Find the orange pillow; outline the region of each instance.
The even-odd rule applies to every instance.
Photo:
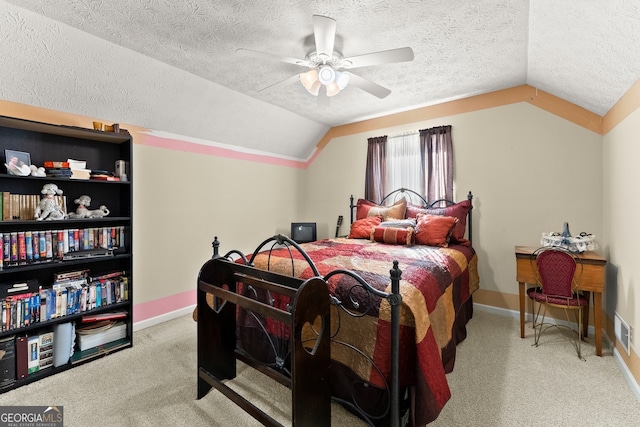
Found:
[[[418,213],[416,218],[417,222],[415,237],[415,242],[419,244],[431,246],[447,247],[452,234],[458,222],[458,218],[449,216],[444,216]]]
[[[462,244],[466,246],[470,246],[470,242],[464,238],[467,226],[467,217],[469,212],[472,208],[471,200],[464,200],[453,205],[445,207],[441,207],[427,208],[409,204],[406,209],[406,218],[413,218],[417,216],[417,214],[429,214],[446,216],[450,216],[458,218],[458,222],[452,234],[451,239],[455,242]]]
[[[390,206],[386,206],[378,205],[370,201],[363,199],[358,199],[356,207],[356,219],[360,219],[372,216],[381,215],[385,221],[389,218],[398,219],[404,219],[407,203],[404,197]]]
[[[414,229],[411,227],[404,228],[386,227],[377,226],[371,230],[371,241],[390,244],[407,245],[411,245],[413,242]]]
[[[368,239],[370,238],[371,230],[377,226],[382,222],[382,216],[372,216],[361,219],[355,221],[351,226],[350,232],[348,238],[352,239],[361,238]]]

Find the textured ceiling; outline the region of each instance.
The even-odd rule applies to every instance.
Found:
[[[640,2],[629,0],[467,0],[309,1],[287,0],[260,1],[228,0],[7,0],[13,4],[178,68],[246,95],[282,108],[326,126],[333,126],[523,84],[530,84],[601,115],[607,112],[640,76]],[[346,57],[407,46],[414,50],[415,59],[411,62],[357,68],[352,71],[393,91],[387,98],[379,99],[351,85],[331,99],[329,107],[320,107],[296,80],[258,93],[258,91],[306,70],[296,65],[262,60],[235,54],[238,47],[302,59],[313,49],[312,14],[324,15],[337,19],[336,49]]]

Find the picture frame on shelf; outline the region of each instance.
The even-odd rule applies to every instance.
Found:
[[[30,175],[31,171],[30,167],[31,163],[30,153],[16,150],[5,149],[5,164],[8,174],[20,176],[26,176]]]

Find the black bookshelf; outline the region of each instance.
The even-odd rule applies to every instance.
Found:
[[[0,234],[78,229],[113,229],[122,230],[117,247],[107,255],[66,260],[62,257],[33,259],[4,260],[0,273],[0,311],[5,317],[0,320],[0,343],[6,342],[12,337],[32,337],[51,331],[55,325],[71,322],[75,323],[76,328],[82,325],[82,317],[87,314],[104,313],[112,311],[126,312],[126,336],[80,352],[77,338],[75,351],[68,362],[56,367],[48,367],[29,374],[12,382],[7,380],[11,374],[0,361],[0,393],[10,390],[66,370],[133,345],[133,272],[132,245],[133,203],[132,138],[128,132],[113,133],[84,128],[44,123],[4,116],[0,116],[0,154],[5,164],[5,149],[29,153],[32,165],[43,166],[45,161],[65,161],[69,159],[84,160],[89,169],[115,172],[115,161],[124,160],[127,164],[127,181],[84,180],[56,177],[15,176],[7,173],[4,165],[0,163],[0,192],[25,195],[39,195],[44,184],[55,183],[67,198],[67,212],[74,212],[76,207],[73,201],[81,195],[90,195],[92,202],[88,209],[95,209],[104,204],[111,211],[107,217],[57,220],[5,219],[0,215]],[[89,275],[98,275],[118,271],[125,272],[127,279],[127,296],[119,295],[119,300],[80,312],[71,313],[43,321],[31,319],[28,325],[10,324],[6,318],[6,291],[18,283],[36,280],[43,289],[52,286],[56,274],[76,270],[89,270]],[[22,354],[15,353],[18,347],[14,345],[14,355],[17,365]]]

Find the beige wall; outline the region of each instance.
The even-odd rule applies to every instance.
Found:
[[[350,194],[363,197],[367,141],[368,137],[449,124],[453,126],[455,169],[455,200],[462,200],[470,189],[474,194],[474,245],[479,254],[479,265],[482,293],[489,304],[516,309],[517,284],[515,280],[515,257],[513,251],[515,245],[539,245],[542,231],[560,231],[564,222],[569,222],[573,234],[585,231],[601,236],[602,171],[600,135],[527,103],[517,103],[387,128],[332,139],[308,170],[308,185],[302,204],[306,216],[320,223],[334,224],[338,214],[349,216],[348,199]],[[511,296],[487,294],[486,291],[500,292]],[[348,233],[348,219],[341,232]]]
[[[134,244],[135,298],[136,304],[195,289],[197,275],[202,264],[213,255],[211,244],[216,235],[220,240],[222,254],[235,248],[247,252],[252,251],[263,239],[283,231],[282,227],[290,223],[296,215],[296,195],[300,169],[145,146],[136,144],[134,148],[134,195]]]
[[[632,348],[640,339],[637,329],[640,325],[640,287],[640,267],[637,256],[639,252],[637,244],[640,237],[640,227],[637,213],[640,208],[640,194],[637,186],[640,181],[640,169],[638,163],[640,156],[640,145],[637,140],[640,133],[640,108],[636,99],[636,110],[603,137],[603,163],[604,167],[603,194],[603,213],[604,235],[603,254],[608,258],[607,274],[606,309],[612,319],[616,311],[631,327]],[[628,358],[619,344],[617,349],[622,353],[629,368],[640,382],[640,360],[636,354]],[[613,331],[608,332],[613,337]]]

